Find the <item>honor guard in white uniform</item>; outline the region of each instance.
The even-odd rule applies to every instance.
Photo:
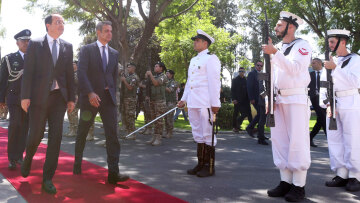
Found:
[[[217,113],[221,105],[220,100],[220,73],[221,65],[217,56],[209,53],[208,48],[215,40],[208,34],[201,30],[197,30],[197,35],[191,39],[194,41],[194,50],[198,52],[198,55],[191,59],[190,65],[188,71],[188,77],[183,96],[177,106],[181,108],[184,107],[186,102],[188,109],[188,114],[194,139],[197,144],[197,152],[198,164],[192,169],[190,169],[186,172],[191,175],[196,175],[200,177],[205,177],[215,175],[214,164],[210,164],[210,159],[214,160],[216,140],[215,136],[212,140],[213,114]]]
[[[346,44],[350,36],[350,32],[346,30],[336,30],[328,30],[328,37],[329,47],[331,51],[336,53],[337,58],[325,62],[325,69],[332,69],[333,87],[335,93],[336,105],[336,118],[337,130],[329,130],[329,118],[327,118],[327,135],[330,158],[331,169],[336,172],[336,176],[331,180],[326,182],[325,186],[332,187],[342,187],[346,186],[346,190],[351,191],[360,191],[360,138],[359,134],[360,130],[360,97],[359,93],[360,83],[360,59],[359,55],[353,53],[349,53],[346,47]],[[328,103],[324,104],[323,100],[326,100],[327,88],[320,88],[320,104],[323,108],[328,107],[328,116],[332,115]],[[326,81],[326,73],[324,70],[321,76],[321,80]]]
[[[284,196],[287,201],[300,201],[304,199],[305,195],[305,187],[307,172],[311,162],[310,151],[309,125],[310,113],[307,88],[310,81],[310,77],[308,69],[311,59],[312,50],[308,42],[299,38],[295,38],[295,33],[299,25],[303,23],[302,19],[296,15],[285,11],[281,11],[279,20],[276,25],[275,30],[277,37],[282,39],[282,43],[279,44],[278,49],[274,47],[269,37],[269,44],[261,46],[265,54],[271,54],[272,58],[271,62],[272,68],[276,99],[274,107],[275,127],[271,127],[272,147],[274,163],[280,171],[281,182],[277,187],[268,191],[269,197],[280,197]]]

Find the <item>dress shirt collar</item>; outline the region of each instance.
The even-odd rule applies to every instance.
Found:
[[[105,46],[98,40],[96,41],[97,45],[102,52],[102,47]],[[106,49],[108,49],[108,44],[105,45]]]
[[[18,52],[19,52],[22,58],[23,60],[24,58],[24,53],[23,52],[19,50]]]
[[[47,39],[50,45],[50,42],[52,44],[54,40],[53,36],[52,38],[48,33],[47,35]],[[60,43],[59,38],[57,38],[56,41],[59,45]]]

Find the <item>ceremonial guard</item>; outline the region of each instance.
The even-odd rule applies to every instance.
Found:
[[[276,99],[274,107],[275,127],[271,128],[272,145],[273,157],[275,165],[279,168],[281,180],[280,184],[275,188],[267,191],[270,197],[280,197],[284,196],[286,201],[302,201],[305,196],[305,187],[307,172],[311,162],[310,151],[309,124],[310,112],[307,89],[310,79],[308,69],[311,59],[312,50],[308,42],[300,38],[295,38],[295,33],[299,25],[303,23],[302,19],[294,14],[284,11],[280,12],[280,18],[275,26],[275,30],[277,37],[283,40],[276,49],[269,37],[269,43],[262,46],[263,53],[272,55],[271,66],[274,76],[273,80],[275,89]]]
[[[8,136],[8,144],[7,148],[9,164],[8,168],[11,170],[16,170],[16,163],[21,164],[23,160],[23,153],[25,149],[27,136],[29,125],[29,119],[27,114],[21,107],[20,96],[21,84],[23,72],[24,59],[31,34],[30,30],[25,29],[14,36],[19,50],[4,57],[1,62],[0,83],[0,108],[5,107],[5,96],[6,98],[6,104],[8,107],[10,115],[9,117]]]
[[[174,79],[175,72],[169,69],[166,71],[166,75],[169,81],[168,82],[166,86],[166,93],[165,91],[166,101],[167,111],[174,108],[176,106],[177,102],[177,93],[176,91],[178,87],[178,84]],[[174,118],[173,120],[174,112],[171,113],[167,114],[165,117],[165,121],[166,135],[162,137],[168,138],[171,138],[173,133],[174,123]]]
[[[194,168],[187,171],[188,174],[203,177],[211,176],[215,174],[214,163],[210,165],[210,159],[215,157],[215,148],[217,141],[215,135],[212,138],[213,114],[216,114],[221,106],[220,99],[220,73],[221,65],[217,56],[209,52],[208,47],[216,40],[202,30],[197,30],[197,35],[191,39],[194,41],[194,50],[199,54],[191,59],[188,71],[188,77],[183,96],[178,103],[178,108],[183,108],[187,103],[188,113],[194,139],[197,144],[197,153],[198,163]]]
[[[166,103],[165,94],[166,84],[168,81],[168,79],[164,73],[163,73],[166,69],[165,64],[161,62],[157,62],[155,65],[154,70],[155,74],[153,75],[151,71],[147,71],[145,75],[145,77],[150,78],[151,82],[150,108],[151,114],[151,120],[153,120],[166,112]],[[152,138],[148,143],[154,146],[160,145],[161,143],[161,139],[163,131],[163,117],[155,122],[154,130]]]
[[[328,117],[335,113],[336,117],[337,130],[329,130],[329,118],[327,118],[327,136],[330,158],[331,169],[336,172],[336,176],[331,180],[326,182],[326,186],[331,187],[346,187],[346,190],[354,192],[360,190],[360,138],[359,134],[360,130],[360,97],[359,93],[360,83],[360,58],[357,54],[348,52],[346,45],[350,37],[350,32],[346,30],[339,30],[336,29],[328,31],[328,37],[329,47],[332,52],[336,53],[337,58],[333,59],[330,56],[330,61],[325,61],[325,68],[332,70],[331,76],[333,80],[336,102],[336,112],[330,111],[329,104],[322,103],[326,98],[326,88],[320,88],[320,105],[327,107]],[[326,81],[326,73],[324,70],[321,76],[322,81]]]
[[[127,133],[128,134],[129,134],[134,131],[135,131],[136,109],[136,93],[139,82],[139,78],[135,72],[136,68],[135,64],[131,63],[127,65],[128,74],[125,75],[121,77],[121,80],[124,90],[123,100],[124,104],[124,120]],[[133,134],[131,136],[126,139],[131,139],[135,140],[137,135]]]

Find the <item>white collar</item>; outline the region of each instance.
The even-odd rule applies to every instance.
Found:
[[[51,41],[51,44],[54,40],[53,36],[52,38],[47,32],[47,39],[50,44]],[[57,38],[56,41],[59,45],[60,43],[59,38]]]
[[[104,46],[98,39],[96,42],[98,47],[101,48]],[[105,47],[108,48],[108,44],[106,44]]]
[[[24,59],[24,53],[23,52],[19,50],[18,52],[19,52],[23,59]]]
[[[200,56],[208,53],[209,52],[208,49],[206,49],[198,53],[198,56]]]

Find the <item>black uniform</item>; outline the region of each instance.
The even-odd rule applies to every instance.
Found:
[[[247,90],[247,81],[245,77],[241,78],[242,77],[238,76],[237,77],[233,79],[231,88],[232,100],[237,100],[238,103],[234,105],[233,120],[233,128],[240,129],[240,127],[245,117],[248,117],[249,122],[253,121],[252,120],[252,117],[250,105]],[[237,118],[240,111],[240,115],[241,114],[239,118]]]
[[[23,153],[25,149],[26,142],[29,125],[28,119],[28,115],[22,110],[21,106],[20,91],[21,87],[22,73],[18,72],[24,69],[23,68],[24,61],[22,56],[19,51],[8,55],[3,58],[1,62],[0,79],[0,103],[5,103],[5,96],[6,98],[6,103],[8,107],[10,116],[8,130],[8,149],[7,149],[9,161],[17,161],[23,159]],[[6,59],[8,59],[9,67]]]

